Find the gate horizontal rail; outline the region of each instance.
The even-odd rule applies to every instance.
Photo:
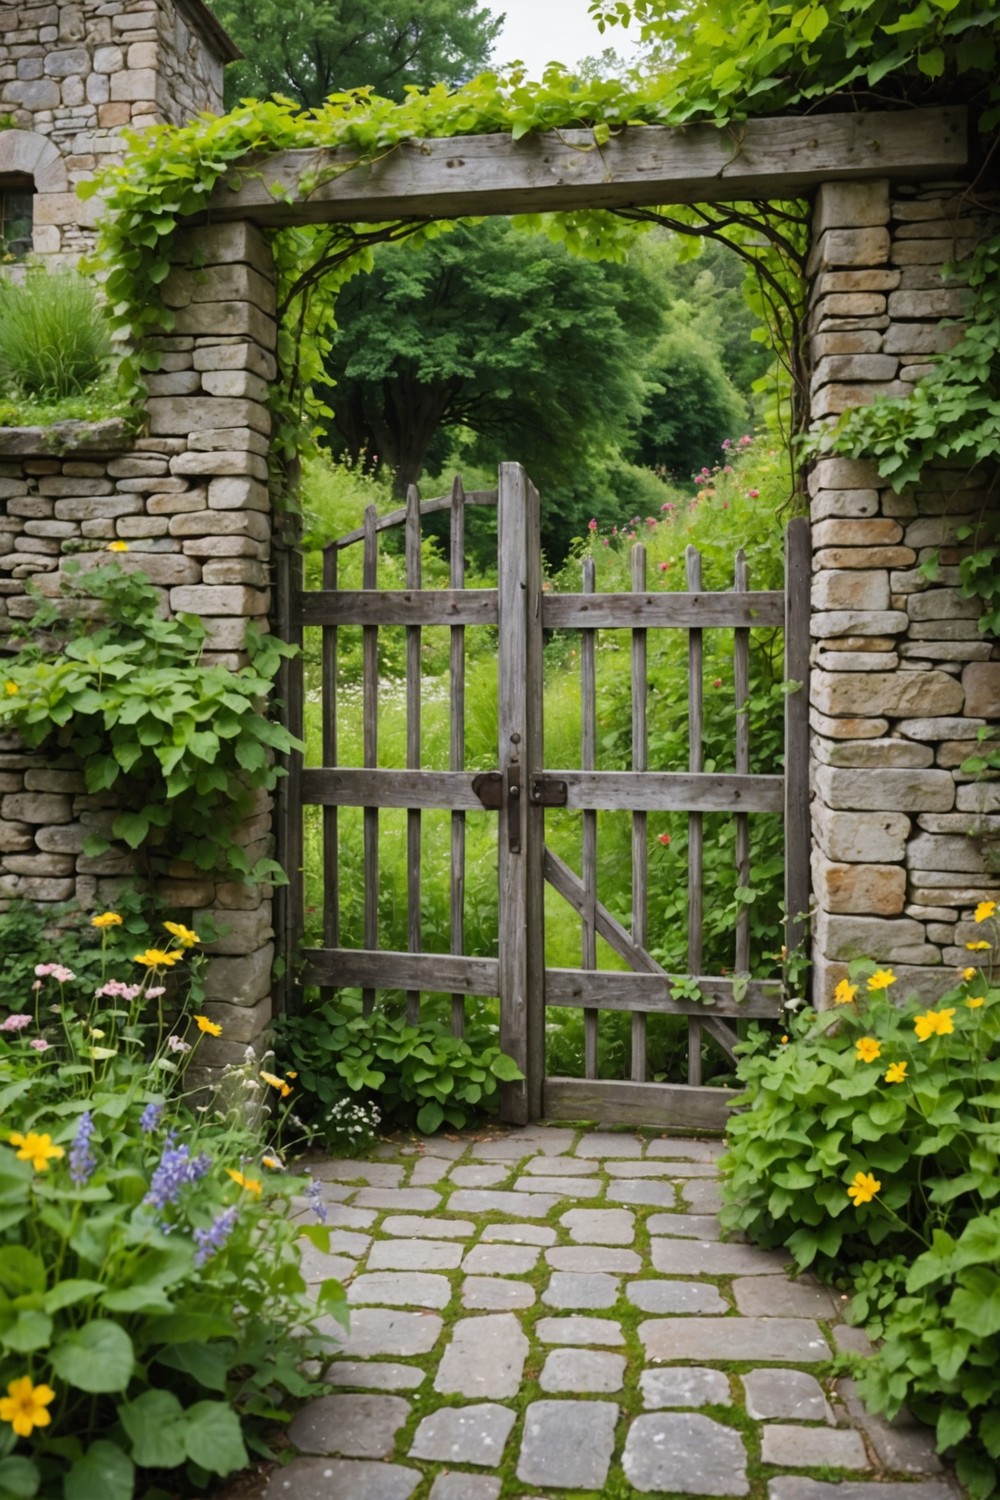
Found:
[[[543,595],[541,610],[543,628],[611,628],[615,629],[650,628],[748,628],[781,626],[784,622],[784,593],[772,591],[729,594],[724,592],[677,594],[660,593],[646,594],[619,593]]]
[[[425,626],[498,625],[497,590],[440,590],[422,592],[407,590],[366,590],[318,591],[300,596],[296,619],[298,625],[342,626],[357,625],[369,626],[392,625]]]

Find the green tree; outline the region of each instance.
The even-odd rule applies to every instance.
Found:
[[[333,378],[334,440],[351,460],[371,472],[391,469],[397,495],[418,479],[439,433],[472,433],[466,452],[476,464],[512,458],[523,462],[548,499],[544,527],[547,544],[560,553],[593,513],[592,481],[595,467],[619,459],[642,415],[645,393],[644,352],[658,336],[662,320],[655,283],[637,266],[579,261],[550,241],[514,231],[506,220],[493,220],[474,227],[460,227],[416,251],[403,245],[380,247],[372,272],[349,283],[338,301],[339,328],[328,369]]]
[[[384,98],[402,99],[407,85],[426,87],[438,82],[454,84],[485,69],[501,22],[475,0],[210,0],[211,8],[245,54],[245,60],[231,66],[226,75],[226,102],[228,109],[247,96],[286,95],[308,109],[319,105],[331,94],[367,85]]]
[[[678,482],[688,481],[694,470],[717,459],[722,439],[734,436],[747,420],[746,403],[728,378],[717,353],[688,330],[678,329],[660,338],[645,370],[648,384],[645,413],[636,436],[632,456],[637,463],[659,471],[666,471]]]

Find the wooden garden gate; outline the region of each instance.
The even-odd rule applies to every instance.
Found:
[[[285,951],[295,953],[303,935],[302,816],[308,805],[323,807],[323,943],[303,950],[303,982],[329,988],[358,987],[369,1011],[379,991],[404,991],[409,1018],[418,1018],[421,992],[451,995],[453,1031],[462,1034],[466,996],[500,997],[500,1046],[517,1061],[526,1078],[502,1087],[502,1115],[513,1123],[543,1116],[719,1130],[725,1119],[725,1091],[700,1085],[703,1031],[730,1053],[737,1036],[730,1018],[777,1017],[785,995],[779,982],[747,980],[750,938],[746,908],[741,906],[735,929],[734,977],[702,975],[702,816],[729,811],[735,816],[738,883],[750,883],[748,815],[761,812],[785,814],[787,942],[798,943],[809,890],[808,733],[807,715],[809,534],[806,520],[788,526],[785,592],[750,592],[741,553],[731,592],[703,592],[698,554],[688,549],[688,592],[646,592],[644,547],[633,548],[631,594],[595,594],[593,561],[585,561],[582,593],[548,593],[542,587],[538,494],[518,464],[504,464],[496,491],[465,494],[457,480],[450,495],[421,503],[412,489],[405,509],[381,518],[370,508],[363,527],[326,547],[321,590],[306,591],[291,578],[283,633],[300,644],[305,626],[322,627],[322,768],[290,767],[284,857],[293,878],[285,910]],[[688,974],[712,1005],[676,994],[686,976],[669,975],[649,954],[647,925],[647,814],[676,809],[689,815]],[[650,769],[647,748],[647,632],[662,627],[688,631],[690,768],[687,774]],[[785,774],[750,775],[747,713],[750,627],[784,628],[786,680],[803,686],[786,694]],[[580,769],[546,767],[543,754],[543,633],[559,628],[581,631],[582,752]],[[597,771],[596,637],[605,628],[631,631],[632,770]],[[499,941],[493,956],[465,952],[465,815],[484,806],[498,815]],[[733,628],[737,737],[733,775],[703,770],[702,631],[712,627]],[[495,626],[498,666],[498,746],[496,768],[478,774],[465,768],[466,629]],[[421,768],[421,630],[428,626],[450,626],[450,751],[447,771]],[[422,936],[421,814],[427,808],[451,814],[450,952],[425,952]],[[407,950],[379,948],[379,810],[407,809]],[[379,627],[406,627],[406,769],[379,767]],[[632,922],[628,929],[603,906],[597,895],[597,813],[603,808],[632,814]],[[360,625],[363,637],[363,766],[340,766],[337,739],[337,630]],[[341,947],[337,809],[364,809],[364,947]],[[688,1084],[648,1082],[645,1018],[663,1012],[688,1016]],[[584,1010],[585,1078],[545,1077],[545,1010],[550,1005]],[[465,515],[468,504],[498,507],[498,587],[465,588]],[[545,967],[544,888],[547,882],[583,919],[580,968]],[[631,1012],[631,1076],[627,1081],[597,1078],[598,1013],[603,1009]],[[422,516],[450,511],[451,560],[449,588],[421,588]],[[577,810],[582,818],[582,868],[578,873],[545,846],[545,814],[553,806]],[[405,589],[378,588],[379,532],[402,526],[405,532]],[[358,543],[363,549],[362,590],[338,589],[338,555]],[[303,682],[300,668],[288,684],[289,728],[303,733]],[[598,936],[629,964],[629,973],[597,970]]]

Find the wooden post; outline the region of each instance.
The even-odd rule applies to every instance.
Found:
[[[378,626],[364,626],[363,631],[363,759],[365,767],[376,768],[378,763]],[[363,813],[364,843],[364,936],[366,948],[371,951],[378,949],[379,843],[379,808],[366,806]],[[374,506],[368,506],[364,516],[363,570],[363,589],[373,591],[377,589],[378,537],[377,532],[377,513]],[[363,1014],[368,1015],[374,1010],[376,990],[366,987],[362,991]]]
[[[498,530],[499,690],[499,767],[505,789],[498,830],[500,927],[499,932],[500,1044],[525,1074],[524,1082],[501,1085],[501,1118],[509,1123],[523,1123],[540,1115],[544,1061],[543,809],[529,804],[530,773],[542,768],[542,675],[541,568],[538,495],[519,464],[501,464],[499,472]]]
[[[648,688],[647,665],[647,630],[632,629],[632,770],[638,772],[648,771],[648,734],[647,711]],[[638,946],[646,948],[648,940],[648,880],[647,813],[640,811],[632,814],[632,936]],[[647,1018],[643,1012],[633,1012],[631,1022],[631,1080],[644,1084],[647,1072]],[[646,548],[638,543],[631,553],[631,579],[633,593],[644,596],[646,591]]]
[[[703,964],[702,920],[703,906],[703,821],[701,813],[691,812],[688,819],[688,967],[690,976],[701,975]],[[701,773],[703,766],[703,635],[701,629],[690,629],[689,634],[689,768],[692,773]],[[688,1084],[701,1084],[701,1027],[697,1020],[691,1019],[688,1028]],[[687,588],[689,592],[700,592],[702,585],[701,556],[692,545],[686,549]]]
[[[451,705],[449,766],[452,772],[465,770],[465,627],[453,626],[450,633],[450,685]],[[463,954],[465,946],[464,908],[466,859],[464,811],[452,811],[451,818],[450,937],[452,954]],[[463,590],[465,585],[465,495],[461,478],[455,477],[451,494],[450,541],[450,586],[452,590]],[[451,996],[451,1030],[456,1037],[463,1037],[465,1028],[465,995],[454,992]]]
[[[582,968],[589,971],[597,970],[596,927],[597,891],[597,810],[584,810],[582,814],[582,872],[584,903],[582,915]],[[583,629],[581,635],[581,764],[583,770],[596,770],[597,717],[596,702],[596,631]],[[587,1079],[598,1079],[598,1040],[599,1012],[595,1007],[583,1011],[585,1057],[584,1074]],[[595,563],[591,556],[583,561],[583,593],[591,596],[595,590]]]
[[[785,699],[785,942],[790,952],[804,939],[810,896],[810,850],[811,834],[809,780],[809,625],[811,558],[810,524],[804,516],[791,519],[786,534],[786,569],[785,680],[799,685]]]
[[[275,988],[275,1008],[280,1013],[290,1013],[298,1009],[299,991],[295,976],[297,955],[303,939],[304,893],[303,810],[301,796],[302,753],[293,750],[287,758],[287,776],[281,780],[276,801],[277,857],[288,878],[288,887],[278,888],[275,915],[275,930],[279,951],[285,959],[284,971]],[[276,572],[278,611],[277,628],[282,640],[302,648],[303,631],[297,619],[297,602],[303,583],[301,554],[293,544],[276,551]],[[287,727],[292,734],[304,738],[304,700],[303,661],[300,655],[283,662],[277,688],[284,701]]]
[[[421,626],[406,626],[406,745],[407,769],[419,769],[421,762]],[[422,817],[420,809],[407,810],[407,944],[409,953],[419,953],[422,947],[421,918],[421,873]],[[422,586],[421,525],[419,491],[412,484],[407,492],[405,534],[405,572],[407,589],[419,592]],[[418,1025],[420,1017],[420,991],[406,991],[406,1014],[409,1025]]]

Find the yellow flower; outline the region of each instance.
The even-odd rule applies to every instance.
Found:
[[[879,1042],[871,1037],[861,1037],[856,1044],[856,1053],[858,1060],[867,1063],[877,1060],[881,1054],[881,1047]]]
[[[262,1185],[260,1181],[244,1176],[244,1174],[234,1169],[228,1168],[225,1171],[236,1184],[245,1190],[256,1196],[260,1196],[262,1189]]]
[[[974,920],[977,924],[983,922],[994,916],[997,910],[997,904],[995,900],[989,899],[980,902],[977,906],[974,915]]]
[[[35,1427],[44,1427],[50,1424],[51,1416],[47,1408],[55,1399],[55,1391],[46,1384],[34,1385],[30,1376],[26,1375],[7,1384],[7,1396],[0,1399],[0,1420],[11,1424],[15,1433],[20,1437],[29,1438]]]
[[[891,970],[878,970],[867,979],[867,989],[871,992],[884,991],[897,982],[896,977]]]
[[[19,691],[19,685],[10,679],[5,682],[5,693],[10,696],[16,695]]]
[[[929,1010],[914,1018],[914,1027],[919,1040],[924,1041],[933,1035],[945,1035],[953,1033],[954,1029],[951,1018],[956,1014],[954,1008],[938,1010]]]
[[[979,971],[973,967],[966,967],[961,972],[961,978],[965,981],[969,981],[976,977],[976,976]]]
[[[273,1074],[262,1070],[259,1075],[266,1083],[280,1092],[282,1098],[285,1098],[292,1093],[292,1088],[282,1079]]]
[[[900,1083],[906,1081],[906,1077],[908,1065],[906,1061],[890,1063],[885,1075],[885,1081],[891,1084]]]
[[[974,1009],[982,1007],[985,1003],[985,996],[978,996],[974,997],[970,997],[966,1002],[967,1006]]]
[[[65,1154],[63,1148],[52,1144],[51,1136],[46,1133],[29,1132],[25,1135],[19,1132],[12,1132],[8,1138],[9,1144],[18,1147],[17,1159],[31,1162],[36,1172],[40,1173],[48,1170],[49,1160],[62,1158]]]
[[[869,1173],[857,1172],[847,1191],[848,1195],[854,1202],[856,1208],[871,1201],[881,1189],[882,1183]]]
[[[182,924],[169,922],[164,922],[163,927],[186,948],[193,946],[201,941],[198,934]]]
[[[213,1022],[208,1018],[202,1015],[195,1015],[194,1018],[200,1032],[216,1037],[222,1034],[222,1025]]]
[[[293,1080],[297,1079],[298,1075],[297,1071],[287,1071],[285,1077],[288,1079]]]
[[[978,941],[966,942],[965,947],[970,951],[981,952],[990,950],[992,945],[987,940],[976,940]]]
[[[134,961],[150,968],[169,968],[183,959],[183,953],[176,951],[167,951],[153,948],[148,948],[145,953],[134,955]]]
[[[117,553],[128,552],[128,544],[124,541],[118,540],[110,543],[106,550]]]
[[[789,1038],[787,1034],[781,1036],[780,1041],[783,1046],[789,1042]]]
[[[108,911],[91,918],[91,923],[94,927],[102,930],[117,926],[122,925],[123,919],[120,915],[114,912]]]
[[[855,999],[857,992],[857,986],[851,984],[846,978],[839,981],[834,991],[834,1003],[838,1005],[851,1003]]]
[[[269,1169],[277,1171],[283,1170],[282,1164],[278,1158],[268,1155],[262,1156],[262,1164]]]

